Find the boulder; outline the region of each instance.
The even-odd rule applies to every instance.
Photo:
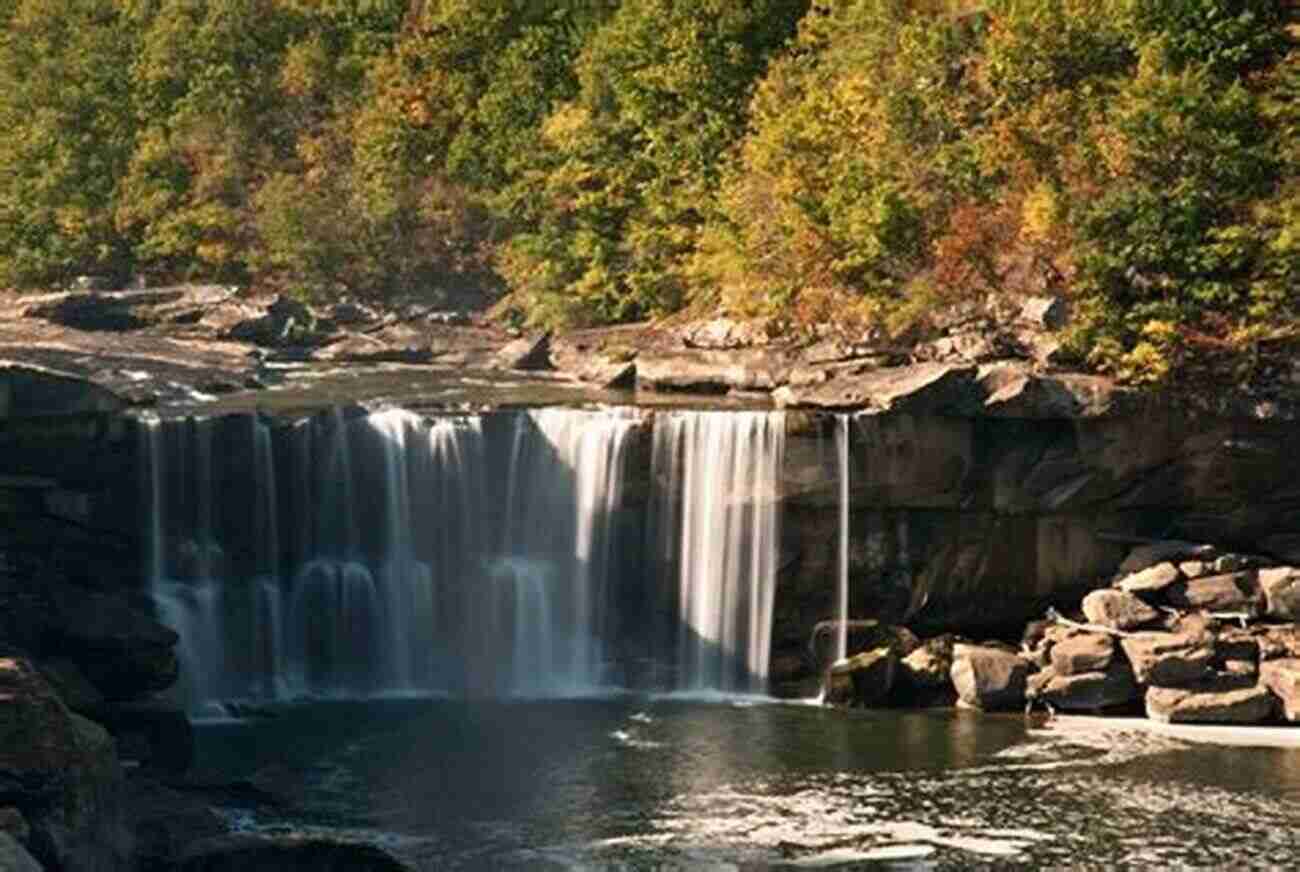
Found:
[[[1266,603],[1266,612],[1269,616],[1286,620],[1300,620],[1300,567],[1279,567],[1258,570],[1258,583],[1264,595]]]
[[[1125,576],[1133,574],[1166,561],[1179,561],[1189,559],[1213,560],[1217,552],[1212,546],[1177,540],[1167,540],[1139,546],[1131,551],[1118,568],[1118,575]]]
[[[1088,620],[1092,623],[1120,630],[1131,630],[1157,620],[1160,616],[1157,611],[1132,594],[1116,590],[1104,589],[1091,592],[1082,601],[1082,609]]]
[[[890,648],[882,647],[837,662],[831,666],[828,687],[827,701],[835,704],[861,706],[871,706],[882,702],[892,690],[897,672],[898,658]]]
[[[522,337],[509,343],[496,353],[493,364],[500,369],[527,371],[547,370],[551,368],[550,356],[551,336],[549,332],[530,337]]]
[[[961,704],[985,710],[1017,708],[1023,705],[1028,674],[1028,661],[1017,655],[994,647],[959,644],[953,648],[953,663],[950,674]]]
[[[22,844],[7,832],[0,832],[0,869],[4,872],[43,872],[43,868],[31,855]]]
[[[1146,632],[1122,638],[1120,644],[1131,665],[1137,683],[1167,687],[1176,687],[1198,683],[1208,677],[1214,654],[1212,641],[1208,636],[1155,632]]]
[[[1074,674],[1060,674],[1050,667],[1028,679],[1027,698],[1067,711],[1094,711],[1126,705],[1138,699],[1141,693],[1127,664],[1116,662],[1105,669]]]
[[[193,762],[193,727],[184,710],[176,704],[165,700],[144,700],[142,701],[102,703],[86,714],[104,727],[116,738],[122,756],[133,758],[148,768],[173,774],[183,774]]]
[[[1112,637],[1097,633],[1087,633],[1073,636],[1054,645],[1051,650],[1050,659],[1052,667],[1057,675],[1064,676],[1103,671],[1109,667],[1114,657],[1114,643]]]
[[[1220,676],[1193,686],[1184,688],[1152,687],[1148,689],[1145,701],[1148,718],[1165,723],[1210,723],[1255,724],[1269,719],[1274,711],[1275,699],[1267,687],[1255,683],[1253,679],[1233,676]]]
[[[1288,722],[1300,722],[1300,658],[1286,658],[1262,663],[1259,669],[1259,683],[1266,687],[1281,701],[1283,715]]]
[[[1214,563],[1201,560],[1186,560],[1178,563],[1178,569],[1182,576],[1188,579],[1193,579],[1213,574],[1214,572]]]
[[[121,815],[122,774],[115,757],[113,741],[101,727],[69,711],[30,661],[20,657],[0,657],[0,784],[4,784],[5,802],[18,809],[30,826],[29,850],[44,865],[67,872],[113,872],[130,868],[131,843]]]
[[[411,868],[380,847],[368,843],[306,835],[270,836],[235,834],[199,840],[186,848],[173,867],[178,872],[411,872]]]
[[[49,623],[46,628],[49,648],[66,654],[106,699],[115,700],[133,699],[167,689],[177,680],[178,668],[175,646],[179,638],[175,632],[133,607],[121,596],[97,592],[61,583],[52,583],[47,588],[50,605]]]
[[[942,691],[951,687],[951,672],[954,642],[949,635],[927,639],[919,648],[902,658],[899,671],[899,683],[908,689],[919,694]]]
[[[1177,608],[1227,612],[1242,612],[1253,616],[1262,610],[1262,597],[1254,571],[1241,571],[1227,574],[1208,576],[1179,582],[1169,587],[1165,594],[1168,602]]]
[[[1163,562],[1124,577],[1115,585],[1122,591],[1134,594],[1159,594],[1182,577],[1180,569],[1169,562]]]

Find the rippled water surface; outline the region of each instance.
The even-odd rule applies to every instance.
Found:
[[[207,725],[200,730],[200,764],[227,777],[250,777],[266,788],[296,797],[301,807],[281,815],[227,809],[243,827],[324,829],[382,842],[423,869],[672,869],[1289,868],[1300,866],[1300,750],[1193,745],[1122,724],[1071,729],[1060,724],[1032,729],[1021,717],[948,712],[843,712],[760,701],[622,697],[602,700],[484,703],[402,700],[291,706],[265,722]]]

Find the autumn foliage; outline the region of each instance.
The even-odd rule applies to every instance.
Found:
[[[1294,5],[1270,0],[698,0],[0,0],[0,286],[49,287],[86,272],[164,281],[204,278],[323,297],[337,295],[504,299],[498,309],[531,324],[601,324],[693,309],[762,316],[786,330],[902,333],[954,302],[1039,292],[1071,296],[1077,316],[1066,346],[1078,361],[1137,381],[1167,379],[1195,360],[1221,361],[1297,334],[1300,311],[1300,29]]]

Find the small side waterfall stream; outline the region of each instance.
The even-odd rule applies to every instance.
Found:
[[[851,418],[847,415],[838,415],[836,437],[839,496],[839,507],[836,610],[837,622],[835,660],[842,660],[847,657],[849,608],[849,549],[850,523],[850,456],[849,451]]]
[[[182,679],[179,693],[193,709],[222,699],[439,693],[537,696],[574,695],[627,684],[626,663],[649,643],[648,617],[624,606],[639,591],[667,584],[675,606],[672,650],[656,652],[676,664],[672,687],[730,691],[763,689],[771,641],[784,419],[779,413],[657,412],[651,436],[640,411],[551,409],[429,419],[400,409],[354,415],[338,409],[281,426],[252,415],[166,421],[141,419],[139,432],[149,585],[161,619],[181,634]],[[665,575],[644,558],[649,523],[674,554]],[[650,485],[627,495],[631,479]]]

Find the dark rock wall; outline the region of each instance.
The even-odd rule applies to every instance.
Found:
[[[1108,580],[1133,542],[1148,538],[1179,538],[1221,543],[1243,551],[1289,559],[1295,555],[1300,523],[1300,477],[1293,469],[1288,450],[1300,434],[1300,424],[1192,418],[1167,409],[1149,409],[1124,417],[1059,420],[882,415],[855,418],[851,427],[850,609],[854,617],[878,616],[929,632],[952,629],[973,633],[1018,632],[1023,622],[1050,604],[1071,601]],[[833,616],[837,556],[838,487],[832,419],[792,435],[788,458],[784,566],[778,594],[776,645],[797,645],[816,620]]]
[[[126,418],[110,414],[87,413],[78,415],[0,419],[0,516],[3,520],[3,551],[8,554],[31,554],[53,562],[72,580],[92,586],[117,587],[138,575],[139,543],[142,517],[139,505],[140,492],[135,425]]]
[[[854,417],[850,427],[850,600],[852,617],[881,617],[929,633],[952,629],[974,634],[1011,634],[1050,604],[1075,602],[1089,589],[1107,582],[1131,544],[1146,537],[1199,540],[1286,560],[1300,559],[1300,482],[1289,452],[1300,436],[1300,423],[1199,418],[1152,406],[1120,416],[1069,420],[886,414]],[[144,575],[139,437],[131,420],[105,413],[0,420],[0,556],[0,597],[26,596],[4,578],[39,576],[98,590],[139,592]],[[789,411],[774,648],[801,657],[815,623],[833,617],[837,574],[839,493],[834,414]],[[216,454],[228,460],[214,485],[221,498],[243,503],[253,461],[250,416],[232,416],[215,430]],[[648,423],[629,451],[624,503],[628,526],[646,529],[651,487]],[[647,541],[646,576],[624,580],[618,597],[633,611],[665,607],[663,592],[638,589],[657,574]],[[508,434],[488,415],[486,437],[499,442]],[[21,620],[4,634],[21,642],[32,626]]]

